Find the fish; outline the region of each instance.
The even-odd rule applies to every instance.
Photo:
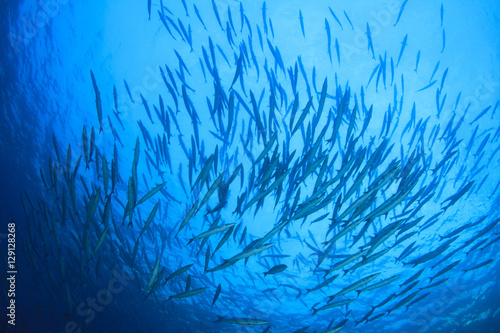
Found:
[[[266,17],[266,13],[267,7],[266,8],[266,3],[264,0],[262,7],[262,14],[263,26],[264,32],[267,36],[268,32],[267,21]]]
[[[238,78],[241,74],[242,72],[243,56],[240,52],[240,55],[238,59],[236,71],[234,76],[233,80],[229,89],[231,90],[234,84]]]
[[[184,266],[175,271],[168,276],[165,280],[163,284],[164,286],[166,282],[167,282],[175,277],[176,277],[188,271],[193,265],[194,264],[190,264],[185,266]]]
[[[429,88],[434,85],[437,81],[438,80],[435,80],[433,81],[427,85],[422,88],[416,91],[419,92],[425,90]]]
[[[224,29],[221,22],[217,6],[215,2],[215,0],[212,0],[212,7],[216,18],[219,25],[222,30],[223,32],[224,30]]]
[[[221,184],[224,173],[221,173],[214,181],[203,198],[198,207],[195,213],[196,214],[201,208],[209,199],[213,193],[220,185]]]
[[[387,311],[388,316],[391,312],[392,312],[404,305],[413,299],[419,292],[420,291],[416,291],[406,297],[399,302],[391,309]]]
[[[440,24],[441,28],[443,26],[443,22],[444,10],[443,3],[441,3],[440,10]]]
[[[344,9],[344,14],[346,18],[351,26],[352,30],[354,30],[353,24],[352,23],[350,19],[345,10]]]
[[[355,301],[357,299],[345,299],[345,300],[329,303],[319,308],[314,308],[312,309],[313,313],[314,316],[317,312],[322,311],[336,307],[347,305]]]
[[[276,131],[267,143],[263,150],[259,155],[255,161],[253,163],[252,167],[253,167],[257,164],[263,159],[264,159],[271,149],[276,141],[277,137],[277,133]]]
[[[337,57],[339,65],[340,67],[340,51],[339,44],[337,38],[335,38],[335,47],[337,55]]]
[[[413,70],[417,73],[418,68],[420,60],[420,58],[421,50],[419,50],[417,54],[416,61],[416,63],[415,70]]]
[[[139,237],[146,231],[154,218],[158,209],[160,201],[158,201],[153,208],[148,217],[143,228],[142,229],[139,235]]]
[[[104,242],[107,234],[108,229],[107,226],[106,226],[101,234],[97,243],[94,249],[90,258],[93,258],[97,252]]]
[[[467,184],[461,189],[458,192],[441,202],[441,205],[446,202],[449,201],[449,204],[445,207],[441,208],[445,211],[451,206],[455,204],[463,195],[469,191],[474,183],[474,181],[472,181]]]
[[[168,301],[175,298],[186,298],[195,296],[202,293],[209,288],[207,287],[203,287],[201,288],[195,289],[184,292],[182,292],[178,294],[170,296],[169,297],[167,300]]]
[[[488,260],[481,262],[469,268],[462,270],[465,272],[467,272],[478,269],[487,265],[488,265],[494,261],[494,259],[488,259]]]
[[[145,99],[141,93],[140,95],[141,99],[143,103],[143,105],[152,124],[154,124],[154,123],[152,119],[150,110],[146,100]]]
[[[257,245],[253,248],[248,249],[234,256],[227,260],[225,261],[229,262],[233,262],[255,255],[264,251],[275,245],[275,243],[268,243],[270,244],[259,245],[257,248]]]
[[[329,297],[329,303],[336,298],[356,290],[361,287],[369,283],[380,275],[382,273],[376,273],[359,280],[356,282],[338,292],[338,293],[331,296],[327,296]]]
[[[206,26],[202,18],[201,17],[201,16],[197,7],[196,4],[193,3],[194,8],[195,12],[196,15],[198,19],[203,26],[205,30],[207,30]]]
[[[441,53],[443,53],[445,48],[446,43],[446,39],[445,30],[443,27],[442,32],[442,48]]]
[[[407,44],[407,40],[408,34],[406,34],[401,44],[402,44],[398,58],[398,60],[396,64],[396,68],[398,66],[404,51]]]
[[[372,58],[375,59],[374,51],[370,28],[368,23],[367,21],[366,28],[366,33],[368,41],[368,50],[371,50],[372,52]]]
[[[441,92],[443,89],[444,83],[447,76],[448,70],[448,69],[447,67],[443,73],[443,76],[442,77],[440,86],[439,91]]]
[[[212,303],[211,308],[213,308],[213,306],[217,300],[220,294],[221,290],[221,285],[219,282],[219,285],[217,287]]]
[[[156,261],[153,269],[149,280],[145,288],[144,287],[144,292],[147,292],[153,285],[157,278],[158,277],[160,264],[161,256],[159,256]]]
[[[306,294],[307,294],[312,291],[318,290],[326,286],[335,280],[339,275],[337,274],[327,279],[318,285],[310,289],[308,289],[306,290]]]
[[[186,215],[181,223],[177,232],[176,235],[186,226],[197,210],[198,206],[198,199],[197,199],[188,211]]]
[[[330,27],[327,19],[325,17],[325,28],[327,35],[327,50],[329,57],[330,63],[332,63],[331,48],[331,36]]]
[[[430,280],[430,284],[436,278],[442,275],[452,269],[456,266],[462,261],[460,260],[458,260],[453,262],[434,275],[434,276],[429,278]]]
[[[136,203],[136,207],[150,198],[160,191],[162,190],[162,189],[166,184],[166,182],[165,182],[156,186],[147,193]]]
[[[298,120],[294,128],[291,133],[292,136],[300,127],[303,123],[307,115],[312,104],[312,97],[311,97],[303,110],[301,115]]]
[[[343,31],[343,27],[341,23],[329,5],[329,10],[332,15]]]
[[[431,294],[429,293],[431,292],[428,292],[418,297],[409,304],[407,305],[406,312],[408,311],[409,307],[418,302],[424,299]]]
[[[380,288],[390,285],[395,281],[402,275],[400,274],[398,274],[391,277],[374,284],[371,285],[359,290],[356,290],[357,294],[357,298],[362,292],[367,291],[374,290]]]
[[[409,262],[405,263],[402,263],[405,265],[410,264],[414,265],[414,267],[420,264],[424,263],[433,259],[441,254],[449,247],[451,243],[455,241],[459,236],[455,236],[444,243],[434,250],[427,253]]]
[[[235,223],[230,223],[215,228],[211,230],[206,231],[190,239],[187,245],[188,245],[193,241],[197,239],[206,238],[207,238],[215,234],[225,231],[230,228],[234,227]]]
[[[102,125],[102,104],[99,90],[97,84],[94,74],[92,70],[90,70],[91,77],[95,95],[95,99],[96,107],[98,118],[100,128],[99,130],[100,134],[103,130]]]
[[[256,326],[270,324],[270,322],[266,320],[261,319],[247,318],[228,318],[221,316],[217,316],[217,320],[213,323],[217,323],[222,322],[231,324],[235,325]]]
[[[265,276],[269,274],[274,274],[272,275],[282,272],[287,269],[287,265],[285,265],[281,264],[283,265],[278,265],[273,267],[268,271],[264,273],[264,277]]]
[[[474,120],[469,123],[469,125],[471,125],[475,122],[481,118],[488,112],[491,107],[491,105],[487,107],[481,111],[478,115],[478,116],[475,117]],[[458,102],[457,103],[458,105]],[[498,103],[497,104],[498,106]]]
[[[399,11],[397,19],[394,25],[395,26],[396,26],[400,19],[405,7],[408,0],[405,0],[402,4]]]
[[[301,30],[304,38],[305,38],[304,24],[303,19],[302,13],[300,9],[299,12],[299,18]]]

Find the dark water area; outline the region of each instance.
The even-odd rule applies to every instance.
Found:
[[[499,252],[500,248],[500,109],[500,4],[495,1],[334,1],[119,1],[1,1],[0,30],[0,165],[2,318],[1,332],[499,332],[500,326]]]

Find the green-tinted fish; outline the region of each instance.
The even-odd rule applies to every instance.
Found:
[[[433,280],[438,277],[450,270],[456,266],[461,262],[461,260],[457,260],[444,268],[440,271],[434,276],[429,278],[430,279],[430,283],[432,283]]]
[[[87,215],[86,220],[87,222],[91,220],[94,215],[98,205],[100,198],[100,187],[98,187],[96,191],[93,191],[91,196],[87,205]]]
[[[419,291],[417,291],[409,295],[395,305],[392,309],[387,311],[388,314],[404,305],[410,301],[417,295]]]
[[[135,206],[137,206],[145,201],[161,190],[166,183],[166,182],[163,183],[158,185],[151,190],[147,193],[139,200]]]
[[[198,198],[187,213],[180,226],[176,234],[177,237],[177,235],[187,224],[191,218],[195,213],[198,205]]]
[[[366,287],[360,290],[356,290],[358,298],[361,293],[361,292],[368,291],[380,288],[389,285],[393,282],[397,280],[401,275],[399,274],[386,279],[379,282]]]
[[[202,185],[203,185],[208,177],[209,173],[210,170],[214,161],[215,156],[213,154],[208,157],[208,158],[194,183],[192,187],[192,190],[198,183],[198,182]]]
[[[160,255],[157,259],[154,267],[147,285],[146,286],[144,290],[144,292],[147,292],[152,286],[156,279],[157,279],[159,271],[161,257]]]
[[[169,280],[177,276],[178,276],[187,271],[193,266],[193,264],[189,264],[189,265],[184,266],[180,268],[168,276],[165,281],[164,284]]]
[[[274,144],[277,138],[277,133],[276,131],[266,145],[264,149],[254,162],[253,165],[254,166],[258,163],[267,155]]]
[[[347,299],[345,300],[344,300],[327,304],[318,309],[314,308],[312,309],[313,311],[313,315],[314,315],[319,311],[321,311],[345,305],[347,305],[355,301],[357,299]]]
[[[194,237],[189,240],[188,245],[193,241],[197,239],[205,238],[224,231],[228,229],[233,227],[236,224],[234,223],[229,223],[231,224],[226,224],[210,230],[204,232]]]
[[[224,243],[228,240],[231,234],[234,229],[234,227],[231,227],[230,229],[226,231],[226,232],[219,242],[212,254],[212,257],[218,249],[220,249]]]
[[[259,247],[255,247],[248,250],[244,251],[229,259],[226,261],[236,261],[255,255],[266,250],[275,245],[275,243],[268,243],[270,244],[266,244]]]
[[[137,254],[139,243],[139,237],[135,242],[133,251],[132,255],[131,266],[133,266],[135,259],[135,258]]]
[[[239,260],[234,260],[228,259],[230,260],[223,261],[225,262],[220,265],[206,271],[208,273],[218,271],[226,268],[236,263]]]
[[[170,296],[167,300],[168,302],[170,299],[177,298],[185,298],[194,296],[199,294],[203,292],[208,289],[208,287],[204,287],[202,288],[194,289],[189,291],[180,293],[175,295]]]
[[[378,276],[380,275],[380,273],[376,273],[371,275],[356,282],[345,288],[336,294],[331,296],[329,296],[329,302],[338,297],[344,295],[357,289],[369,283],[373,280]]]
[[[352,255],[341,261],[335,264],[325,273],[325,277],[332,272],[341,268],[344,267],[344,266],[354,262],[363,256],[368,252],[368,250],[364,250],[362,251]]]
[[[329,284],[339,276],[337,275],[335,275],[327,279],[318,285],[314,287],[311,289],[307,289],[307,290],[306,294],[312,291],[314,291],[324,287],[325,286]]]
[[[312,97],[311,97],[306,105],[306,106],[303,111],[294,128],[291,133],[292,136],[300,127],[303,123],[307,115],[312,104]]]
[[[207,191],[207,192],[200,203],[197,211],[196,212],[208,201],[210,197],[213,193],[220,185],[221,184],[224,173],[221,173],[215,180]]]
[[[154,283],[145,297],[146,300],[158,287],[159,287],[160,283],[163,278],[164,272],[165,272],[165,268],[162,268],[162,269],[158,275]]]
[[[159,206],[160,201],[158,201],[153,208],[149,215],[143,228],[142,229],[140,234],[139,237],[144,233],[147,228],[148,228],[152,221],[155,216]]]
[[[223,322],[236,325],[247,325],[254,326],[261,325],[270,324],[270,322],[266,320],[249,318],[227,318],[220,316],[216,316],[219,318],[213,323]]]
[[[406,311],[408,311],[409,307],[414,304],[424,299],[431,294],[429,293],[431,292],[428,292],[420,296],[414,300],[409,304],[407,306]]]
[[[100,237],[98,242],[95,247],[93,252],[90,258],[94,257],[94,256],[98,250],[102,245],[104,242],[108,229],[107,226],[103,231]]]

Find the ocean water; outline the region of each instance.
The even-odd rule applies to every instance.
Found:
[[[500,328],[499,274],[500,138],[500,3],[496,1],[222,1],[25,1],[2,1],[0,64],[1,95],[0,132],[1,184],[2,332],[497,332]]]

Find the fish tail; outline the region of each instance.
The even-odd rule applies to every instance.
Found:
[[[224,318],[223,316],[222,316],[217,315],[217,320],[213,323],[222,322]]]

